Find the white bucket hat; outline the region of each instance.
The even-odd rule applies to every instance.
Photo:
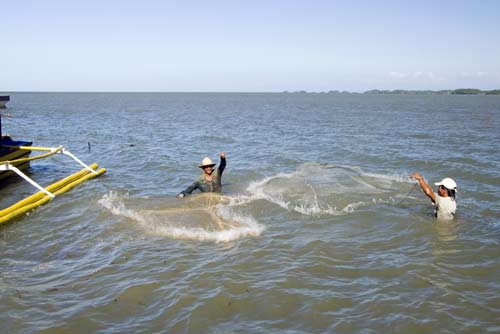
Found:
[[[441,186],[441,185],[450,190],[458,191],[457,190],[457,185],[455,181],[453,179],[449,178],[444,178],[444,179],[434,185]]]
[[[209,157],[205,157],[202,161],[200,165],[199,164],[199,168],[210,167],[214,167],[215,165]]]

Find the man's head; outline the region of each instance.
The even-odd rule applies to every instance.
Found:
[[[202,168],[205,173],[209,175],[212,174],[213,170],[213,169],[215,165],[209,157],[205,157],[199,166],[199,168]]]
[[[438,194],[443,197],[455,197],[455,193],[457,190],[457,185],[455,181],[453,179],[449,178],[444,178],[444,179],[437,183],[434,184],[438,186]]]

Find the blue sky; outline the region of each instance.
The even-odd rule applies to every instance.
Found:
[[[290,90],[324,91],[333,90],[362,91],[372,89],[442,89],[468,87],[487,89],[500,88],[500,1],[259,1],[148,1],[67,1],[35,1],[18,0],[2,2],[0,26],[0,90],[7,91],[240,91],[268,92]]]

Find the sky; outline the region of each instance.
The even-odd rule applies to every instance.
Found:
[[[273,92],[302,90],[319,92],[332,90],[363,91],[374,89],[450,89],[461,88],[500,89],[500,1],[490,0],[476,1],[343,1],[219,0],[193,1],[114,0],[56,1],[0,0],[0,91],[181,92]]]

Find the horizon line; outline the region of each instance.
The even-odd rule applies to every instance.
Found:
[[[468,89],[479,90],[485,92],[485,91],[500,90],[500,88],[489,89],[485,89],[466,87],[462,87],[460,88],[452,88],[435,90],[433,89],[383,89],[375,88],[362,91],[353,91],[333,89],[326,91],[291,90],[269,91],[85,91],[87,90],[77,91],[41,90],[24,90],[20,91],[14,90],[0,90],[0,93],[45,93],[128,93],[132,94],[141,93],[149,93],[158,94],[167,93],[186,94],[190,93],[199,94],[215,94],[219,93],[224,94],[232,93],[237,94],[281,94],[285,93],[292,94],[309,93],[316,94],[343,93],[360,94],[373,91],[390,92],[398,91],[407,92],[441,92]]]

